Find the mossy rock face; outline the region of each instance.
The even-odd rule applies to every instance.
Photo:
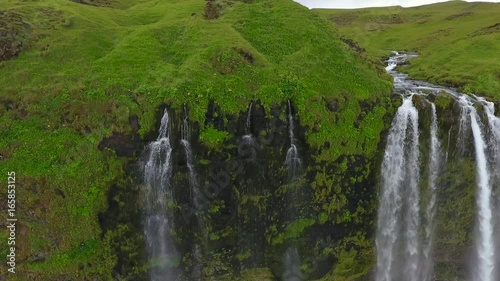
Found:
[[[376,175],[381,154],[374,158],[367,155],[343,155],[334,161],[322,161],[317,157],[323,152],[308,145],[305,137],[309,129],[302,126],[298,116],[294,117],[296,142],[302,162],[303,168],[295,182],[289,183],[284,161],[290,142],[287,124],[287,104],[275,104],[268,112],[259,100],[253,103],[249,132],[246,128],[247,112],[242,112],[237,116],[226,114],[213,102],[207,109],[205,127],[225,134],[224,142],[207,142],[196,123],[189,123],[191,140],[196,171],[201,193],[201,209],[194,211],[191,206],[189,179],[184,151],[178,146],[184,114],[170,106],[171,140],[174,150],[172,157],[173,173],[172,184],[176,200],[174,237],[182,262],[178,269],[184,279],[189,280],[195,259],[193,244],[200,245],[203,256],[200,264],[205,280],[216,278],[232,280],[278,280],[284,272],[283,257],[288,247],[293,244],[300,252],[302,273],[311,280],[327,276],[365,276],[373,261],[373,232],[376,213]],[[121,258],[116,268],[120,270],[120,275],[138,278],[145,271],[130,270],[130,265],[135,264],[134,268],[147,268],[145,256],[136,254],[133,258],[126,258],[131,249],[122,245],[119,236],[110,236]],[[332,271],[335,267],[346,268],[352,260],[363,261],[351,275],[342,270]],[[125,203],[120,211],[114,210],[117,204],[113,202],[107,216],[126,215],[129,203]],[[109,227],[109,233],[120,232],[120,223]],[[131,237],[142,237],[141,228],[127,227],[136,231]],[[369,113],[376,105],[366,104],[362,108]],[[252,136],[252,142],[241,139],[246,133]],[[129,195],[138,192],[138,188],[129,187]],[[153,139],[155,134],[150,133],[152,139],[143,141],[144,145]],[[141,179],[139,174],[135,174],[137,183]],[[106,142],[112,146],[112,138]],[[163,106],[157,112],[163,112]]]
[[[272,274],[272,272],[267,268],[257,268],[253,269],[243,270],[241,273],[241,277],[237,280],[240,281],[275,281],[276,279]]]

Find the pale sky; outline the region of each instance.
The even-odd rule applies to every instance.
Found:
[[[294,0],[301,4],[310,8],[343,8],[341,9],[368,7],[400,6],[407,7],[417,6],[440,2],[445,2],[448,0],[383,0]],[[500,0],[483,0],[480,2],[500,2]],[[475,1],[466,1],[469,2],[477,2]]]

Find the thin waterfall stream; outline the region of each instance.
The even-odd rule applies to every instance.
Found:
[[[252,116],[253,102],[251,102],[248,109],[246,121],[245,126],[245,134],[242,138],[244,143],[248,145],[253,145],[254,141],[253,137],[251,133],[251,120]]]
[[[288,100],[288,117],[290,145],[289,149],[287,151],[285,164],[286,164],[288,176],[288,182],[293,182],[298,174],[302,165],[302,162],[298,153],[294,132],[295,125],[293,116],[292,112],[292,108],[290,100]]]
[[[199,200],[201,196],[198,183],[196,171],[193,161],[193,154],[190,141],[189,140],[190,133],[189,132],[189,127],[188,112],[186,107],[184,107],[184,114],[183,123],[181,127],[181,144],[184,149],[189,176],[189,188],[192,206],[193,206],[196,219],[197,227],[198,231],[196,232],[199,236],[203,236],[202,232],[204,229],[204,223],[200,213],[202,211]],[[203,258],[200,244],[195,242],[192,247],[193,257],[193,261],[191,279],[194,280],[202,280],[202,262]]]
[[[287,151],[285,163],[287,171],[287,177],[286,182],[289,184],[293,184],[296,180],[302,165],[302,161],[300,158],[296,144],[294,132],[295,126],[291,103],[288,99],[288,126],[289,130],[290,146]],[[291,244],[286,250],[284,254],[284,265],[285,269],[282,277],[284,281],[300,281],[305,279],[301,271],[301,262],[298,249]],[[295,201],[299,199],[297,194],[296,187],[292,187],[288,192],[287,197],[287,220],[291,221],[296,216],[292,206]]]

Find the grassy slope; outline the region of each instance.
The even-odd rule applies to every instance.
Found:
[[[437,83],[453,85],[462,87],[465,91],[478,93],[500,98],[500,16],[500,4],[488,3],[469,3],[457,1],[411,8],[392,7],[351,10],[316,10],[319,14],[335,23],[342,34],[355,40],[371,54],[380,57],[390,54],[390,50],[404,50],[420,52],[421,56],[411,61],[411,66],[403,69],[413,77]]]
[[[13,169],[18,175],[18,214],[22,228],[18,235],[18,280],[58,280],[70,275],[73,279],[110,279],[110,273],[116,259],[105,237],[101,240],[97,214],[106,208],[106,194],[110,184],[119,184],[124,175],[122,168],[126,160],[96,148],[100,140],[115,131],[129,134],[128,116],[139,115],[141,122],[141,134],[154,130],[155,109],[164,102],[173,102],[174,108],[186,103],[192,107],[191,119],[202,122],[209,99],[214,99],[227,114],[244,111],[251,100],[260,99],[266,104],[291,98],[297,106],[302,123],[317,130],[307,137],[312,146],[320,147],[328,139],[331,149],[324,149],[322,159],[334,160],[341,154],[359,154],[374,155],[384,125],[382,119],[386,109],[379,107],[364,113],[358,101],[374,102],[385,98],[390,89],[390,83],[378,77],[381,70],[364,62],[353,54],[335,35],[332,26],[303,7],[290,1],[257,1],[252,4],[237,2],[226,6],[222,18],[208,21],[203,18],[204,0],[163,1],[113,1],[111,7],[95,7],[62,0],[15,1],[9,0],[0,2],[0,10],[22,17],[25,28],[16,27],[24,48],[18,58],[0,63],[0,132],[1,174]],[[342,110],[338,116],[328,112],[324,103],[335,99]],[[245,50],[253,55],[254,63],[247,62],[233,47]],[[43,262],[33,262],[37,256],[46,258]],[[1,232],[2,241],[7,233]]]

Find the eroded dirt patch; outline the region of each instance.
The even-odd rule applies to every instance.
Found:
[[[352,24],[359,16],[356,14],[340,14],[330,18],[330,21],[334,22],[336,25],[341,26],[348,26]]]
[[[81,4],[99,7],[110,7],[117,3],[117,1],[115,0],[70,0],[73,2]]]
[[[23,46],[22,41],[22,37],[21,35],[25,29],[29,28],[29,25],[23,21],[22,15],[14,12],[8,11],[0,11],[0,61],[10,60],[17,57],[21,51]]]
[[[489,26],[485,27],[472,33],[470,36],[472,37],[491,34],[500,33],[500,22]]]
[[[461,13],[453,14],[445,18],[445,20],[453,20],[458,18],[465,17],[473,15],[473,12],[465,12]]]

